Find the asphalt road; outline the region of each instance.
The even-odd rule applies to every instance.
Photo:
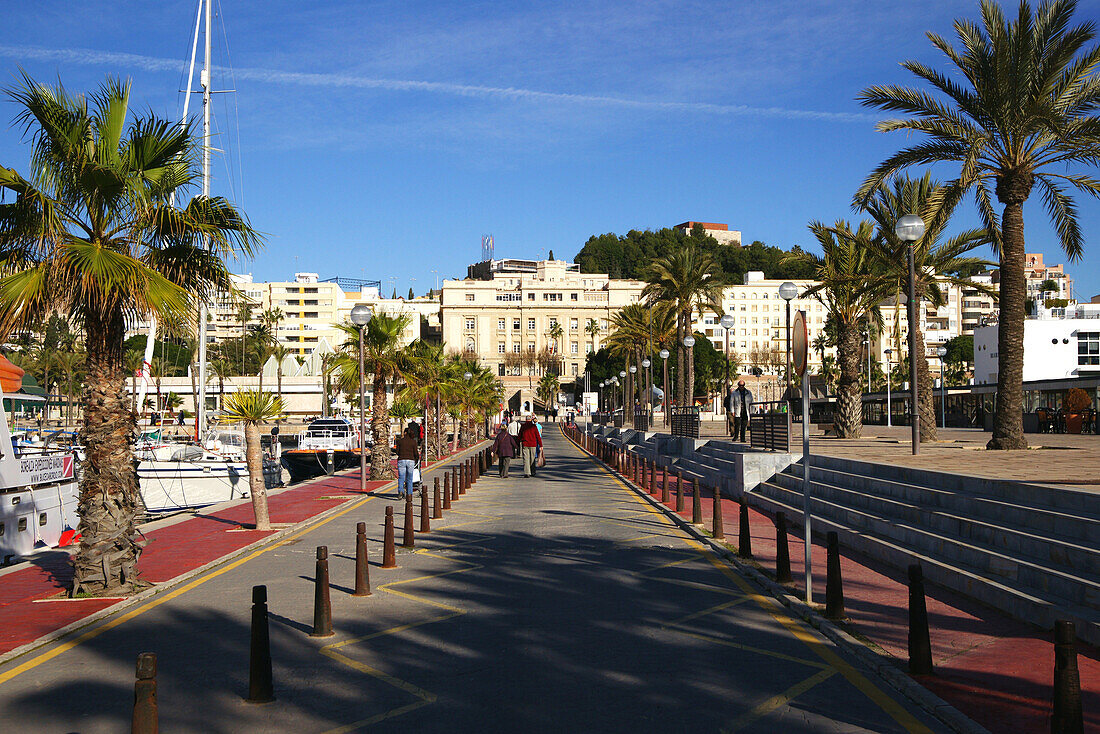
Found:
[[[484,476],[411,550],[399,549],[397,570],[380,569],[384,506],[394,501],[400,542],[402,508],[390,495],[351,505],[344,514],[196,579],[84,635],[16,662],[19,673],[0,683],[0,719],[11,732],[128,732],[135,657],[142,652],[158,653],[160,726],[163,732],[343,732],[374,730],[413,732],[924,732],[941,730],[884,683],[752,588],[748,583],[548,426],[546,430],[548,465],[536,478]],[[269,585],[276,702],[264,705],[246,704],[251,586],[261,582]],[[311,639],[314,560],[318,544],[329,546],[335,636]],[[367,521],[374,595],[352,598],[355,522]]]

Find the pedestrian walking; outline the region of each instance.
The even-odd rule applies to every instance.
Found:
[[[519,433],[521,426],[522,421],[517,418],[516,419],[508,421],[508,431],[510,435],[518,441],[519,437]]]
[[[508,432],[506,425],[502,425],[499,430],[495,439],[492,449],[493,453],[497,454],[499,465],[499,476],[502,478],[508,478],[509,466],[511,459],[515,457],[518,450],[518,442]]]
[[[397,454],[398,482],[398,497],[403,498],[407,495],[413,495],[413,490],[415,470],[420,458],[419,443],[419,430],[416,422],[410,422],[403,434],[396,439],[394,449]]]
[[[727,418],[729,432],[734,441],[745,442],[747,429],[753,404],[753,395],[746,387],[746,382],[742,378],[738,383],[738,387],[729,393],[726,400]]]
[[[541,434],[535,424],[533,415],[527,414],[519,434],[525,477],[535,476],[538,451],[542,446]]]

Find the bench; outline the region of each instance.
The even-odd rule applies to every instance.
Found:
[[[819,423],[815,424],[817,429],[823,432],[825,436],[835,435],[836,431],[835,424],[836,423],[831,422],[827,423]]]

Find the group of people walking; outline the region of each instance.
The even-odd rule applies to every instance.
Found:
[[[491,450],[498,458],[500,478],[508,478],[510,462],[514,458],[522,458],[524,477],[535,476],[538,468],[545,465],[545,456],[543,452],[542,430],[532,413],[525,414],[521,419],[506,412],[500,425]]]

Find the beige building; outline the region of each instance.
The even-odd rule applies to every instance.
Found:
[[[719,244],[728,245],[740,246],[742,242],[741,232],[737,230],[730,230],[727,224],[703,222],[687,221],[676,225],[672,228],[689,235],[692,229],[697,225],[702,226],[706,234],[714,238]]]
[[[476,358],[500,376],[506,387],[527,387],[532,369],[517,365],[520,355],[548,351],[560,357],[563,379],[583,374],[587,354],[599,349],[607,335],[610,318],[623,307],[640,299],[644,282],[612,279],[606,274],[579,273],[576,265],[558,260],[491,260],[471,266],[467,279],[443,281],[441,293],[441,313],[443,340],[449,352],[461,352]],[[555,339],[556,327],[560,327],[561,334]]]

